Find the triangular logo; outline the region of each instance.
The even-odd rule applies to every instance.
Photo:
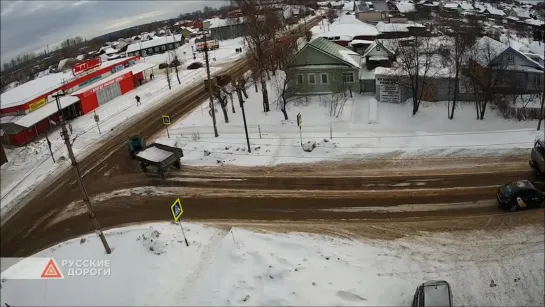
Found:
[[[50,259],[46,266],[41,275],[41,278],[63,278],[61,271],[58,268],[58,267],[53,259]]]

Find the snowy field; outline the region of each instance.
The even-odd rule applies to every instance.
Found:
[[[423,102],[418,113],[413,117],[411,101],[401,104],[380,103],[372,96],[365,96],[354,93],[353,98],[347,98],[342,111],[332,116],[330,110],[331,96],[316,96],[287,105],[289,120],[285,120],[277,104],[279,100],[278,81],[273,77],[268,86],[271,112],[263,113],[261,92],[256,93],[252,84],[248,90],[249,97],[245,104],[245,109],[252,152],[248,154],[241,109],[234,94],[235,114],[230,104],[228,113],[229,123],[225,123],[221,108],[216,106],[216,116],[220,137],[214,138],[211,118],[208,114],[207,103],[182,120],[174,123],[169,129],[171,139],[166,138],[166,131],[160,138],[160,142],[184,148],[183,164],[206,165],[222,164],[253,165],[273,165],[283,163],[298,163],[345,159],[372,158],[410,159],[425,155],[441,156],[462,155],[476,156],[505,154],[515,148],[531,148],[535,138],[544,132],[536,131],[537,121],[505,120],[490,106],[483,121],[477,121],[473,103],[459,103],[453,120],[447,120],[447,102]],[[311,152],[302,151],[301,136],[304,143],[316,144],[316,148]],[[303,123],[300,134],[296,117],[301,112]]]
[[[126,125],[133,120],[138,120],[143,113],[163,102],[170,96],[175,95],[188,86],[205,79],[206,75],[206,69],[202,68],[195,70],[184,70],[180,71],[181,84],[178,84],[175,76],[171,77],[172,91],[168,87],[165,74],[157,74],[153,80],[146,83],[127,94],[116,98],[96,109],[96,113],[100,118],[100,134],[94,120],[92,112],[70,121],[73,131],[71,137],[73,141],[73,148],[77,158],[81,159],[100,145],[102,141],[115,135]],[[70,166],[66,148],[60,136],[60,127],[48,133],[49,134],[56,163],[53,163],[45,138],[33,142],[23,147],[12,149],[5,149],[8,156],[8,163],[1,166],[1,205],[0,212],[2,217],[29,192],[45,179],[55,175]],[[135,95],[141,96],[142,105],[136,106]],[[217,72],[218,68],[212,67],[211,73]]]
[[[258,233],[239,228],[223,230],[185,222],[184,227],[189,243],[187,248],[179,226],[169,223],[155,223],[111,230],[106,233],[113,250],[112,255],[106,255],[97,236],[93,234],[63,243],[38,253],[35,257],[53,257],[65,276],[63,280],[37,280],[9,279],[10,274],[40,274],[43,269],[30,267],[23,261],[2,272],[1,305],[20,306],[141,305],[214,306],[274,306],[285,305],[346,306],[410,306],[417,285],[428,280],[446,280],[451,284],[454,306],[535,306],[544,304],[544,269],[543,228],[527,226],[514,231],[438,233],[425,233],[391,241],[371,239],[343,239],[303,233]],[[61,267],[62,260],[110,260],[111,276],[67,276],[68,267]]]

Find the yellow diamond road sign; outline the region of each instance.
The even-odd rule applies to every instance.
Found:
[[[175,222],[178,222],[183,213],[183,211],[180,199],[178,198],[171,206],[171,211]]]

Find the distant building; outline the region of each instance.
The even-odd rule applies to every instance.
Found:
[[[210,25],[209,28],[211,37],[212,39],[221,40],[233,39],[234,38],[244,36],[245,30],[245,22],[243,18],[228,18],[224,19],[218,18],[213,18],[204,21],[205,23],[209,21]]]
[[[169,50],[173,50],[179,47],[183,44],[183,39],[181,33],[176,35],[172,35],[160,37],[155,37],[157,38],[151,40],[138,42],[132,44],[128,46],[126,51],[128,56],[136,56],[134,55],[146,56],[156,54],[163,53]]]
[[[388,20],[389,10],[387,3],[383,0],[374,0],[372,1],[361,1],[357,7],[356,18],[364,22],[371,22],[384,21]]]

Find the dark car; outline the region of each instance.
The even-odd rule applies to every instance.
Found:
[[[452,295],[451,291],[450,286],[447,281],[439,280],[431,280],[433,281],[428,281],[418,286],[415,293],[412,306],[415,307],[435,306],[440,307],[452,307]]]
[[[519,209],[531,207],[545,207],[545,185],[542,183],[525,180],[520,180],[503,185],[498,188],[497,197],[498,202],[501,207],[510,211],[513,212]]]

